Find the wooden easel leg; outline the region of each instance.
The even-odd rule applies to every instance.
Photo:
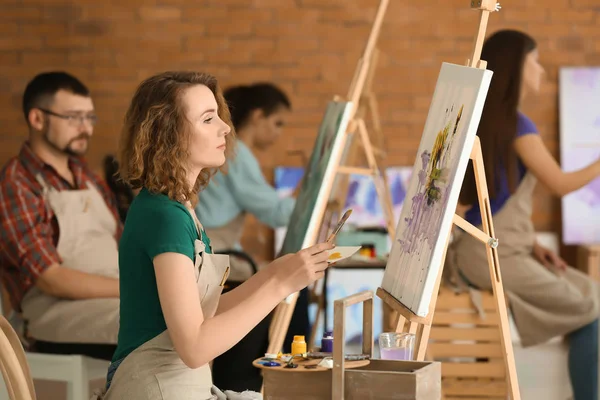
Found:
[[[415,361],[424,361],[425,359],[427,347],[436,307],[443,271],[452,229],[451,227],[448,233],[442,257],[442,263],[439,269],[435,284],[434,285],[432,299],[429,306],[429,311],[427,319],[422,325],[420,333],[418,331],[416,335],[415,348],[416,352],[415,357]]]
[[[277,320],[273,319],[270,330],[272,333],[270,336],[270,341],[267,352],[270,353],[276,353],[280,352],[283,346],[283,343],[288,330],[298,297],[298,292],[290,296],[289,302],[284,301],[276,307],[281,310],[276,311]]]
[[[504,352],[504,358],[507,375],[512,400],[520,400],[520,395],[513,349],[509,325],[508,314],[501,275],[500,266],[497,249],[486,244],[486,250],[492,289],[500,321],[501,333],[501,342]],[[495,238],[485,172],[479,139],[476,137],[471,156],[473,164],[478,197],[482,219],[483,231],[492,238]]]
[[[376,190],[386,217],[388,233],[391,237],[395,237],[395,228],[393,210],[391,206],[391,196],[389,190],[381,176],[374,153],[364,120],[360,119],[357,121],[358,133],[364,147],[369,166],[373,173],[373,177]]]

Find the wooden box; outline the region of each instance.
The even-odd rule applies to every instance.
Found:
[[[344,399],[351,400],[367,400],[371,399],[384,400],[434,400],[441,399],[441,364],[436,362],[393,361],[373,359],[367,366],[344,370]],[[332,370],[313,372],[263,369],[264,385],[264,400],[332,400]]]
[[[427,362],[384,360],[372,359],[373,339],[373,292],[365,291],[334,301],[334,327],[333,368],[329,369],[316,365],[315,360],[304,360],[294,361],[299,367],[292,369],[284,368],[283,364],[272,367],[265,367],[255,360],[254,365],[263,371],[263,399],[268,400],[365,400],[373,399],[384,400],[441,400],[441,364],[437,362]],[[363,334],[362,353],[368,355],[371,360],[345,361],[345,342],[335,338],[346,338],[344,331],[346,310],[349,306],[363,302]],[[314,368],[305,368],[312,363]]]

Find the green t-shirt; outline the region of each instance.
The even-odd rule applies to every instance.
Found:
[[[120,301],[120,323],[117,348],[113,357],[113,361],[121,359],[146,342],[165,331],[167,327],[162,311],[159,299],[153,261],[157,255],[168,252],[184,254],[194,261],[195,257],[194,241],[198,239],[198,233],[193,219],[186,207],[162,194],[154,194],[143,188],[133,201],[128,211],[123,233],[119,245]],[[210,241],[202,230],[202,239],[207,248],[206,253],[210,252]]]

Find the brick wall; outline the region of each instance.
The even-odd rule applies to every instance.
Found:
[[[300,159],[287,158],[286,151],[292,149],[310,150],[326,103],[333,95],[346,93],[358,58],[363,48],[378,4],[378,0],[113,0],[100,2],[89,0],[4,0],[0,21],[0,162],[4,162],[17,151],[26,134],[20,111],[20,98],[27,80],[42,70],[65,69],[77,75],[91,87],[100,120],[89,157],[95,167],[105,154],[114,151],[122,117],[135,85],[150,74],[167,69],[184,68],[211,71],[226,85],[261,80],[272,80],[283,86],[291,96],[295,112],[284,139],[268,154],[260,154],[266,175],[271,176],[272,166],[279,164],[300,164]],[[478,21],[478,13],[470,10],[468,0],[448,0],[425,3],[395,0],[390,4],[379,42],[383,52],[373,88],[378,96],[391,165],[412,165],[441,61],[463,63],[468,56]],[[504,10],[491,16],[489,31],[504,27],[525,29],[539,40],[542,62],[549,72],[541,97],[527,106],[527,110],[537,123],[548,146],[556,155],[558,150],[557,69],[560,65],[578,65],[600,63],[600,10],[598,0],[524,0],[503,3]],[[560,227],[560,204],[540,188],[536,206],[535,222],[538,229],[559,231]]]

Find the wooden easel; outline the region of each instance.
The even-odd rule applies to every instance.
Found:
[[[486,247],[487,258],[496,308],[500,319],[501,335],[501,344],[503,349],[505,366],[512,400],[520,400],[517,376],[506,305],[497,251],[498,241],[495,236],[483,160],[479,138],[476,137],[470,156],[473,164],[478,197],[482,219],[483,231],[472,225],[458,215],[454,216],[453,223],[483,243]],[[385,290],[381,288],[377,288],[377,294],[382,300],[386,304],[397,313],[393,326],[396,332],[408,332],[416,335],[415,349],[416,351],[415,360],[424,361],[440,285],[448,243],[446,243],[442,264],[439,270],[427,316],[419,317]],[[471,8],[482,11],[478,33],[474,45],[472,57],[467,61],[466,65],[473,68],[485,69],[487,65],[486,61],[480,59],[489,13],[499,10],[496,0],[471,0]]]
[[[324,210],[320,210],[320,220],[329,222],[332,216],[330,212],[335,208],[342,208],[347,195],[347,175],[352,174],[359,174],[372,176],[374,180],[376,189],[384,210],[390,234],[394,234],[395,228],[393,211],[391,199],[384,175],[380,171],[364,118],[365,108],[373,109],[373,119],[377,118],[376,129],[380,127],[379,121],[376,115],[376,102],[370,90],[375,62],[376,44],[389,0],[381,0],[366,47],[355,71],[351,85],[346,100],[339,96],[334,96],[334,101],[352,101],[352,107],[345,146],[350,146],[350,157],[346,158],[355,161],[357,144],[352,141],[352,136],[357,132],[364,149],[369,167],[363,168],[355,167],[347,164],[348,160],[342,160],[336,171],[336,177],[345,176],[341,181],[346,183],[344,188],[336,188],[336,196],[329,195],[330,202]],[[292,316],[299,293],[295,293],[279,304],[275,310],[269,331],[269,342],[267,353],[277,353],[281,350]],[[318,239],[317,234],[309,242],[314,244]],[[366,86],[368,96],[362,97]],[[344,193],[342,201],[337,193]],[[367,99],[367,105],[364,104]]]

